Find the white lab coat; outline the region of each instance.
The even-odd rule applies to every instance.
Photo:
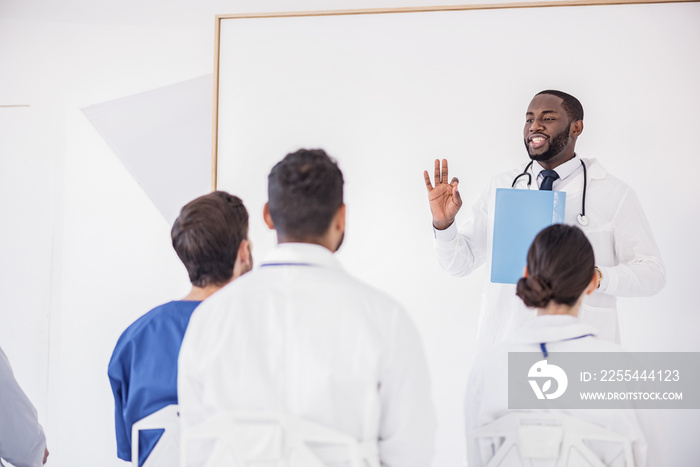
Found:
[[[436,421],[426,360],[418,333],[407,314],[397,302],[346,274],[329,250],[317,245],[303,244],[282,244],[277,247],[258,269],[238,279],[205,301],[192,315],[180,352],[178,386],[182,426],[186,430],[222,411],[267,410],[291,414],[350,435],[362,443],[377,442],[382,466],[427,467],[433,455]]]
[[[590,224],[583,226],[577,222],[577,216],[581,211],[583,184],[583,170],[577,170],[561,190],[566,192],[565,223],[582,228],[594,248],[596,265],[603,271],[603,281],[600,288],[584,300],[579,315],[583,321],[599,329],[599,338],[620,342],[616,306],[617,297],[654,295],[665,286],[665,269],[649,225],[636,195],[630,187],[611,175],[594,159],[584,159],[587,169],[586,215]],[[478,337],[479,351],[498,342],[534,315],[515,294],[515,285],[490,283],[495,194],[497,188],[509,188],[516,176],[524,171],[526,164],[518,168],[494,177],[458,230],[455,223],[443,231],[435,231],[435,246],[439,262],[444,269],[453,275],[466,275],[485,262],[487,266],[486,281],[479,320]],[[523,175],[514,188],[526,189],[528,178]],[[536,178],[538,174],[531,167],[532,189],[537,189]]]
[[[578,337],[597,333],[596,329],[569,315],[547,315],[534,317],[505,340],[478,355],[470,375],[465,402],[465,415],[467,433],[509,413],[508,406],[508,352],[540,352],[540,343],[546,343],[547,351],[551,354],[561,352],[623,352],[622,348],[613,342],[602,340],[594,336]],[[659,411],[624,409],[601,409],[591,410],[574,409],[561,411],[627,436],[632,444],[636,467],[666,465],[660,458],[664,451],[662,435],[652,426],[650,416],[660,416]],[[612,446],[598,446],[591,447],[596,453],[616,465],[622,461],[619,448]]]
[[[8,359],[0,348],[0,457],[18,467],[42,467],[46,444],[44,433],[42,428],[38,421],[36,410],[16,381]]]

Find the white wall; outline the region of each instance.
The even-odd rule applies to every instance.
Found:
[[[28,104],[32,107],[2,109],[2,206],[5,220],[2,231],[2,321],[0,343],[7,351],[20,382],[35,403],[47,435],[51,466],[118,466],[113,421],[113,404],[105,366],[118,336],[127,325],[151,307],[188,292],[187,274],[170,247],[169,224],[81,112],[84,107],[208,74],[212,71],[212,32],[208,30],[120,25],[102,25],[5,19],[0,23],[1,65],[2,104]],[[209,144],[200,149],[208,156]],[[208,188],[208,173],[202,185]]]
[[[435,466],[459,464],[464,445],[462,405],[466,376],[474,358],[476,327],[484,270],[461,279],[450,278],[436,265],[422,170],[431,168],[434,157],[449,158],[452,176],[458,176],[465,206],[457,221],[462,220],[492,176],[527,160],[521,134],[525,110],[533,94],[545,88],[564,89],[580,98],[586,110],[586,128],[576,147],[580,156],[595,159],[638,191],[668,266],[669,286],[655,298],[619,299],[624,346],[637,351],[700,351],[692,326],[673,326],[679,322],[697,324],[692,268],[700,261],[700,249],[695,241],[700,223],[691,215],[700,196],[691,179],[700,167],[700,152],[690,139],[669,136],[694,133],[696,108],[700,105],[700,32],[694,19],[700,16],[700,4],[668,4],[539,9],[244,19],[226,19],[222,25],[219,114],[219,181],[224,190],[244,186],[247,205],[259,211],[266,199],[266,185],[247,181],[262,180],[283,154],[299,147],[324,147],[337,159],[345,175],[349,233],[338,257],[350,272],[399,298],[418,325],[427,350],[439,423]],[[681,464],[698,453],[693,444],[677,442],[688,433],[689,413],[668,413],[673,463]],[[252,218],[251,229],[260,253],[275,243],[259,218]],[[657,162],[661,154],[681,159],[684,169],[671,176]],[[535,23],[547,24],[546,33],[532,32]],[[630,23],[621,36],[619,24]]]
[[[44,418],[48,408],[47,400],[49,340],[49,311],[51,300],[51,272],[53,189],[54,150],[48,142],[53,140],[50,131],[41,138],[36,137],[35,128],[49,124],[41,109],[30,107],[0,108],[0,210],[2,217],[0,232],[0,295],[2,302],[0,309],[0,344],[13,365],[15,375]]]
[[[47,433],[51,454],[49,465],[70,467],[124,465],[116,459],[111,395],[106,374],[106,364],[118,335],[132,321],[153,306],[186,293],[187,277],[169,245],[169,224],[79,109],[198,77],[213,72],[214,14],[226,13],[405,6],[450,3],[441,1],[334,1],[312,0],[165,2],[66,0],[58,3],[41,0],[3,0],[0,9],[0,104],[31,104],[28,108],[0,108],[0,204],[4,220],[0,234],[0,291],[4,306],[0,307],[0,343],[12,361],[17,377],[36,405]],[[636,347],[655,345],[654,350],[697,350],[692,326],[669,326],[662,313],[637,315],[627,312],[628,324],[659,330],[661,338],[651,342],[631,340]],[[461,303],[455,303],[440,317],[456,323],[444,337],[444,349],[435,350],[446,355],[457,340],[474,335],[475,315],[466,313]],[[681,258],[668,262],[671,292],[694,286],[692,266]],[[680,223],[672,226],[659,225],[657,213],[647,211],[658,238],[673,238],[673,230],[697,231],[697,222],[678,213]],[[455,385],[440,397],[455,397],[466,375],[459,355],[436,370],[446,379],[452,373]],[[699,324],[692,314],[692,305],[670,295],[655,300],[660,310],[685,308],[684,323]],[[697,432],[697,414],[683,411],[678,417],[677,434]],[[465,293],[479,294],[480,274],[463,281],[448,279],[454,287],[466,287]],[[653,206],[653,199],[639,189],[643,181],[633,182],[646,206]],[[694,186],[690,170],[681,174],[683,185]],[[691,138],[690,134],[661,134],[658,139]],[[677,245],[666,240],[660,245],[665,254]],[[451,435],[443,430],[443,446],[449,450]],[[432,252],[420,250],[421,261],[428,261]],[[402,177],[411,177],[415,168],[403,168]],[[617,174],[624,168],[605,162]],[[478,187],[485,181],[466,175]]]

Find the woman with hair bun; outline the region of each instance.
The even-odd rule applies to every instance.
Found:
[[[524,277],[520,279],[516,287],[516,293],[528,307],[536,307],[538,315],[563,315],[578,316],[579,308],[584,296],[592,293],[598,285],[598,276],[596,271],[593,249],[585,235],[580,229],[562,224],[556,224],[540,232],[536,237],[528,252],[527,265],[524,272]]]
[[[477,356],[468,382],[466,404],[466,423],[467,433],[508,414],[508,352],[541,352],[543,359],[556,352],[623,352],[619,345],[596,337],[598,330],[580,321],[578,315],[583,298],[594,291],[598,284],[593,249],[583,232],[577,227],[558,224],[546,228],[537,235],[528,252],[526,269],[516,288],[516,293],[528,307],[537,308],[537,315],[511,334],[505,341],[485,350]],[[657,449],[656,443],[650,443],[650,431],[640,416],[640,411],[631,409],[572,410],[561,411],[627,436],[631,440],[636,467],[666,465],[656,451],[647,452],[647,445]],[[606,465],[622,465],[621,450],[610,446],[592,445],[592,449],[603,459]],[[488,459],[482,459],[485,465]]]

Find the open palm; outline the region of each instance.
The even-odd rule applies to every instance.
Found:
[[[448,163],[446,159],[442,159],[442,169],[440,164],[440,160],[436,159],[434,170],[434,187],[431,181],[428,172],[424,170],[424,179],[428,193],[428,197],[431,211],[433,218],[433,224],[436,229],[442,230],[450,226],[454,221],[457,213],[462,205],[462,200],[458,190],[459,179],[453,178],[448,184]]]

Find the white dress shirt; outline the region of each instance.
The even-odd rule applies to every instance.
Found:
[[[244,410],[268,410],[291,414],[353,436],[359,442],[377,442],[382,466],[428,467],[433,456],[436,421],[431,395],[429,374],[420,338],[408,315],[397,302],[345,273],[331,252],[319,245],[286,243],[278,246],[256,270],[239,278],[205,301],[194,311],[180,351],[178,386],[182,426],[186,430],[223,411]]]
[[[620,342],[616,306],[617,297],[654,295],[665,286],[665,269],[649,225],[636,195],[630,187],[608,173],[596,159],[583,159],[587,168],[586,214],[589,224],[583,227],[576,220],[581,210],[584,179],[580,159],[576,157],[561,166],[564,179],[554,181],[554,189],[566,192],[565,223],[582,229],[593,246],[596,264],[603,272],[603,280],[599,289],[585,299],[579,314],[582,320],[596,327],[601,338]],[[499,175],[493,178],[458,229],[454,223],[445,230],[435,232],[435,245],[439,264],[452,275],[466,275],[482,264],[488,265],[479,321],[478,348],[483,349],[499,341],[534,315],[515,294],[515,285],[490,283],[490,274],[496,188],[511,187],[514,179],[526,169],[524,163],[520,168]],[[528,170],[533,180],[537,180],[541,166],[535,164]],[[515,188],[527,189],[528,176],[518,178]]]
[[[44,433],[42,428],[38,421],[36,410],[16,381],[8,359],[0,348],[0,457],[18,467],[42,467],[46,445]]]
[[[552,190],[557,191],[562,191],[565,186],[579,173],[583,171],[580,160],[577,156],[561,164],[554,169],[560,177],[553,182]],[[537,187],[539,188],[544,178],[542,171],[546,169],[538,162],[534,160],[532,171],[537,174]]]

